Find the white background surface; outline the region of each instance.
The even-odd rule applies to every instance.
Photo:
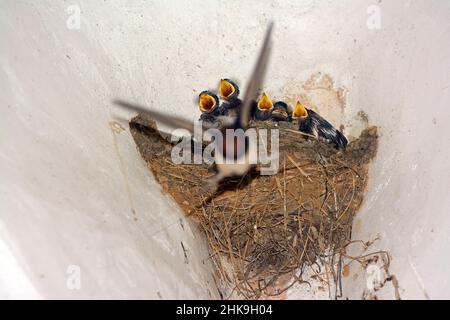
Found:
[[[343,120],[348,135],[357,135],[361,127],[353,123],[357,112],[364,109],[373,124],[380,125],[380,150],[372,166],[367,198],[355,223],[354,238],[368,240],[380,234],[376,247],[389,250],[393,258],[391,270],[399,279],[402,298],[450,298],[450,227],[448,191],[450,178],[448,122],[450,118],[450,3],[446,1],[269,1],[135,1],[7,1],[0,2],[0,297],[57,298],[218,298],[211,276],[211,267],[201,234],[184,221],[184,230],[179,222],[182,212],[163,195],[139,157],[129,133],[112,131],[110,123],[119,112],[111,106],[110,99],[117,97],[145,103],[156,109],[177,113],[193,119],[199,116],[193,100],[202,89],[216,86],[220,77],[233,77],[245,84],[268,19],[275,20],[274,49],[265,87],[276,98],[281,98],[288,87],[302,83],[317,71],[332,75],[336,85],[348,88]],[[81,267],[81,290],[67,290],[67,268],[70,264]],[[69,5],[81,6],[81,30],[69,30],[66,26]],[[364,283],[357,276],[346,279],[345,292],[347,297],[360,298]],[[377,4],[381,10],[381,29],[367,29],[367,7]],[[188,251],[189,264],[185,263],[181,240]],[[379,298],[393,298],[393,293],[388,291]]]

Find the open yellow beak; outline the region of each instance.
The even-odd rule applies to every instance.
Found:
[[[263,94],[259,101],[257,105],[258,109],[262,111],[269,110],[273,108],[273,104],[269,97],[264,93]]]
[[[234,94],[236,90],[234,86],[230,83],[227,81],[221,78],[219,92],[220,96],[224,99],[228,99],[229,98]]]
[[[299,102],[297,102],[296,106],[292,114],[292,119],[303,119],[308,117],[308,113],[305,107]]]
[[[216,100],[210,95],[206,93],[204,94],[202,94],[199,99],[199,107],[201,112],[206,113],[211,113],[217,106]]]

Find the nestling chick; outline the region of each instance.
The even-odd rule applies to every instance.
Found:
[[[286,103],[282,101],[277,101],[279,102],[276,102],[273,108],[271,115],[271,120],[276,121],[285,121],[289,122],[291,119],[291,117],[288,111],[288,107]]]
[[[263,93],[263,94],[257,103],[253,110],[253,116],[255,120],[263,121],[268,120],[270,119],[274,105],[272,101],[266,94],[267,93]]]
[[[299,122],[299,131],[306,133],[325,140],[334,145],[336,149],[345,149],[348,142],[345,136],[338,130],[332,126],[329,122],[312,110],[306,108],[298,101],[297,104],[292,114],[292,119]]]
[[[219,100],[216,94],[210,91],[204,91],[200,93],[198,102],[199,108],[201,112],[200,120],[207,122],[215,122],[216,118],[220,115]]]
[[[221,115],[232,117],[237,117],[240,108],[243,102],[238,98],[240,91],[238,85],[234,82],[228,79],[221,79],[219,89],[219,94],[222,99],[225,100],[220,107],[220,111]]]

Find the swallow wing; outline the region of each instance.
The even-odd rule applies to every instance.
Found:
[[[323,138],[328,141],[335,145],[336,149],[345,149],[348,142],[345,136],[331,124],[317,113],[311,110],[308,110],[311,120],[309,121],[311,129],[312,129],[313,133],[319,137]],[[301,125],[300,127],[300,131],[303,131]]]
[[[251,118],[251,114],[253,101],[257,98],[258,91],[262,86],[267,67],[269,57],[271,48],[271,43],[270,41],[273,28],[273,23],[270,23],[266,32],[264,40],[263,45],[247,86],[244,98],[241,109],[240,118],[240,124],[242,128],[246,129]]]
[[[194,123],[181,118],[150,110],[142,105],[130,103],[122,100],[114,100],[113,102],[118,105],[128,110],[133,111],[139,113],[146,114],[156,121],[173,128],[182,128],[188,130],[192,135],[194,132]]]

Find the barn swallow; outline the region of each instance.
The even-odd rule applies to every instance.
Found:
[[[214,154],[217,172],[215,176],[210,179],[208,183],[215,193],[218,184],[223,180],[232,177],[243,177],[256,164],[257,156],[257,141],[256,143],[247,137],[241,141],[241,139],[229,139],[227,134],[225,138],[225,132],[230,129],[235,130],[242,129],[244,132],[248,127],[251,117],[251,109],[257,93],[262,84],[266,70],[271,47],[271,35],[274,23],[270,23],[267,30],[261,50],[247,86],[243,102],[240,106],[237,116],[232,118],[232,121],[228,121],[226,126],[221,129],[223,139],[221,144],[217,144],[217,139],[213,139],[216,144],[216,151]],[[114,103],[133,111],[147,114],[155,120],[175,128],[182,128],[188,130],[193,136],[195,126],[193,123],[181,118],[150,110],[142,106],[133,104],[119,100],[115,100]],[[230,154],[229,150],[232,150],[232,159],[229,158]]]
[[[263,93],[263,94],[259,100],[254,108],[254,116],[255,120],[264,121],[270,119],[274,105],[272,101],[266,94],[267,93]]]
[[[285,121],[289,122],[291,119],[291,117],[288,110],[288,106],[285,102],[281,101],[277,101],[279,102],[276,102],[273,108],[271,115],[271,120],[276,121]]]
[[[292,119],[298,121],[299,125],[299,131],[306,133],[325,140],[330,143],[334,145],[336,149],[345,149],[348,142],[345,136],[338,130],[333,127],[329,122],[312,110],[306,108],[298,101],[297,104],[293,111],[292,115]]]
[[[199,108],[201,112],[200,120],[208,122],[215,122],[216,118],[220,115],[219,100],[218,96],[214,93],[206,90],[199,94],[198,102]]]
[[[220,113],[225,116],[232,117],[237,117],[239,113],[239,110],[243,102],[238,98],[240,91],[238,85],[230,79],[221,79],[219,87],[219,95],[224,101],[220,107]]]
[[[216,185],[222,180],[233,177],[243,177],[249,170],[253,168],[256,163],[258,152],[256,142],[250,140],[246,137],[244,143],[235,139],[230,141],[224,140],[222,152],[215,152],[216,161],[216,165],[218,172],[216,176],[210,181],[212,185]],[[273,28],[273,23],[270,23],[266,32],[262,47],[246,88],[244,99],[239,108],[238,116],[235,119],[234,123],[227,128],[236,130],[241,129],[245,131],[247,129],[252,116],[252,109],[258,91],[262,86],[267,67],[271,49],[271,36]],[[235,160],[233,164],[226,163],[228,156],[227,150],[234,149],[233,155]]]
[[[219,93],[221,98],[227,101],[238,98],[238,96],[240,92],[238,85],[236,83],[229,79],[221,79],[220,82]]]

